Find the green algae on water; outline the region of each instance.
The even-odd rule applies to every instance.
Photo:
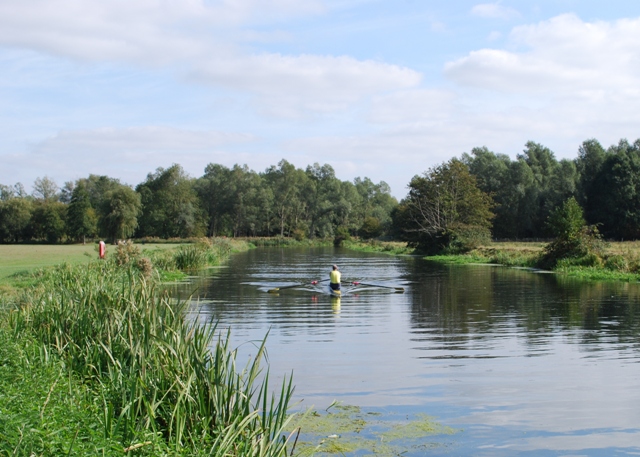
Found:
[[[300,436],[292,455],[301,457],[311,455],[325,456],[340,455],[350,455],[383,457],[418,452],[443,446],[442,436],[453,435],[457,430],[441,425],[431,417],[421,413],[411,418],[406,415],[397,416],[375,412],[364,412],[357,406],[339,404],[331,406],[326,412],[308,411],[295,425],[300,428]]]

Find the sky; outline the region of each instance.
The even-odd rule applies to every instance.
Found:
[[[245,165],[259,173],[284,159],[301,169],[315,163],[331,165],[341,181],[360,177],[388,183],[395,197],[404,198],[410,178],[479,146],[515,158],[531,140],[550,148],[558,159],[576,159],[581,142],[595,137],[606,148],[624,138],[634,142],[640,135],[640,3],[616,0],[466,1],[392,0],[0,0],[0,185],[23,183],[30,192],[35,178],[47,176],[60,185],[92,174],[107,175],[135,187],[158,168],[180,164],[191,177],[201,177],[207,164]]]

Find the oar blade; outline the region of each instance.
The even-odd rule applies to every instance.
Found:
[[[384,288],[393,289],[398,293],[404,293],[404,289],[403,287],[389,286],[384,285],[367,283],[359,282],[353,282],[352,284],[357,286],[358,285],[368,286],[373,287],[377,287]]]

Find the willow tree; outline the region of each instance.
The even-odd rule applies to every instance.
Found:
[[[141,211],[141,199],[139,194],[129,187],[124,185],[119,185],[118,187],[107,192],[104,197],[100,210],[99,225],[100,233],[113,241],[120,239],[125,239],[132,236],[138,225],[138,217]]]
[[[494,216],[491,210],[493,205],[491,197],[478,188],[475,177],[471,175],[466,165],[456,158],[451,161],[430,169],[421,176],[414,176],[409,185],[409,194],[401,203],[394,216],[397,229],[413,247],[428,253],[452,252],[468,250],[489,239],[492,219]]]

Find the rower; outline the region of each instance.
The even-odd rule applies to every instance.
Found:
[[[333,265],[332,270],[330,273],[330,288],[334,291],[340,291],[341,274],[339,270],[338,269],[337,265]]]

